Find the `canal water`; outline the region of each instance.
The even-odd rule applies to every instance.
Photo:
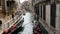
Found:
[[[32,13],[28,12],[26,12],[24,16],[23,14],[24,21],[22,25],[23,26],[17,29],[17,30],[12,33],[13,34],[33,34],[33,27],[34,15]]]

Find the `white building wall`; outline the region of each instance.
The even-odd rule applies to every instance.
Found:
[[[46,5],[46,22],[50,27],[50,7],[51,9],[50,5]]]
[[[56,29],[58,30],[56,34],[60,34],[60,4],[56,4]]]

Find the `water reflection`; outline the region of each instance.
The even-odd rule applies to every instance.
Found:
[[[23,15],[24,21],[22,27],[24,27],[24,30],[19,32],[18,34],[33,34],[33,25],[32,21],[34,20],[34,17],[32,13],[27,12],[24,16]]]

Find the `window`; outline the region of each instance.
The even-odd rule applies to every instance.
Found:
[[[1,0],[0,1],[0,7],[1,5]]]
[[[56,15],[56,4],[51,4],[51,13],[50,11],[51,15],[50,18],[51,18],[50,20],[51,24],[50,22],[51,26],[55,27],[55,23]]]
[[[49,2],[51,0],[46,0],[46,2]]]
[[[2,25],[2,21],[0,19],[0,27]]]
[[[46,17],[46,10],[45,12],[46,8],[44,4],[43,6],[43,18],[45,21]]]
[[[39,6],[35,6],[36,14],[39,15]]]
[[[8,6],[13,6],[15,2],[16,1],[7,1],[7,6],[10,7]]]
[[[39,15],[41,18],[41,5],[39,5]]]
[[[35,6],[35,11],[37,12],[35,12],[37,15],[37,21],[39,18],[39,6]]]
[[[41,19],[42,17],[42,5],[41,7]]]

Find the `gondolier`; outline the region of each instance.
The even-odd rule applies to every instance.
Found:
[[[34,23],[33,32],[35,34],[42,34],[42,32],[39,25],[37,21],[35,19]]]

